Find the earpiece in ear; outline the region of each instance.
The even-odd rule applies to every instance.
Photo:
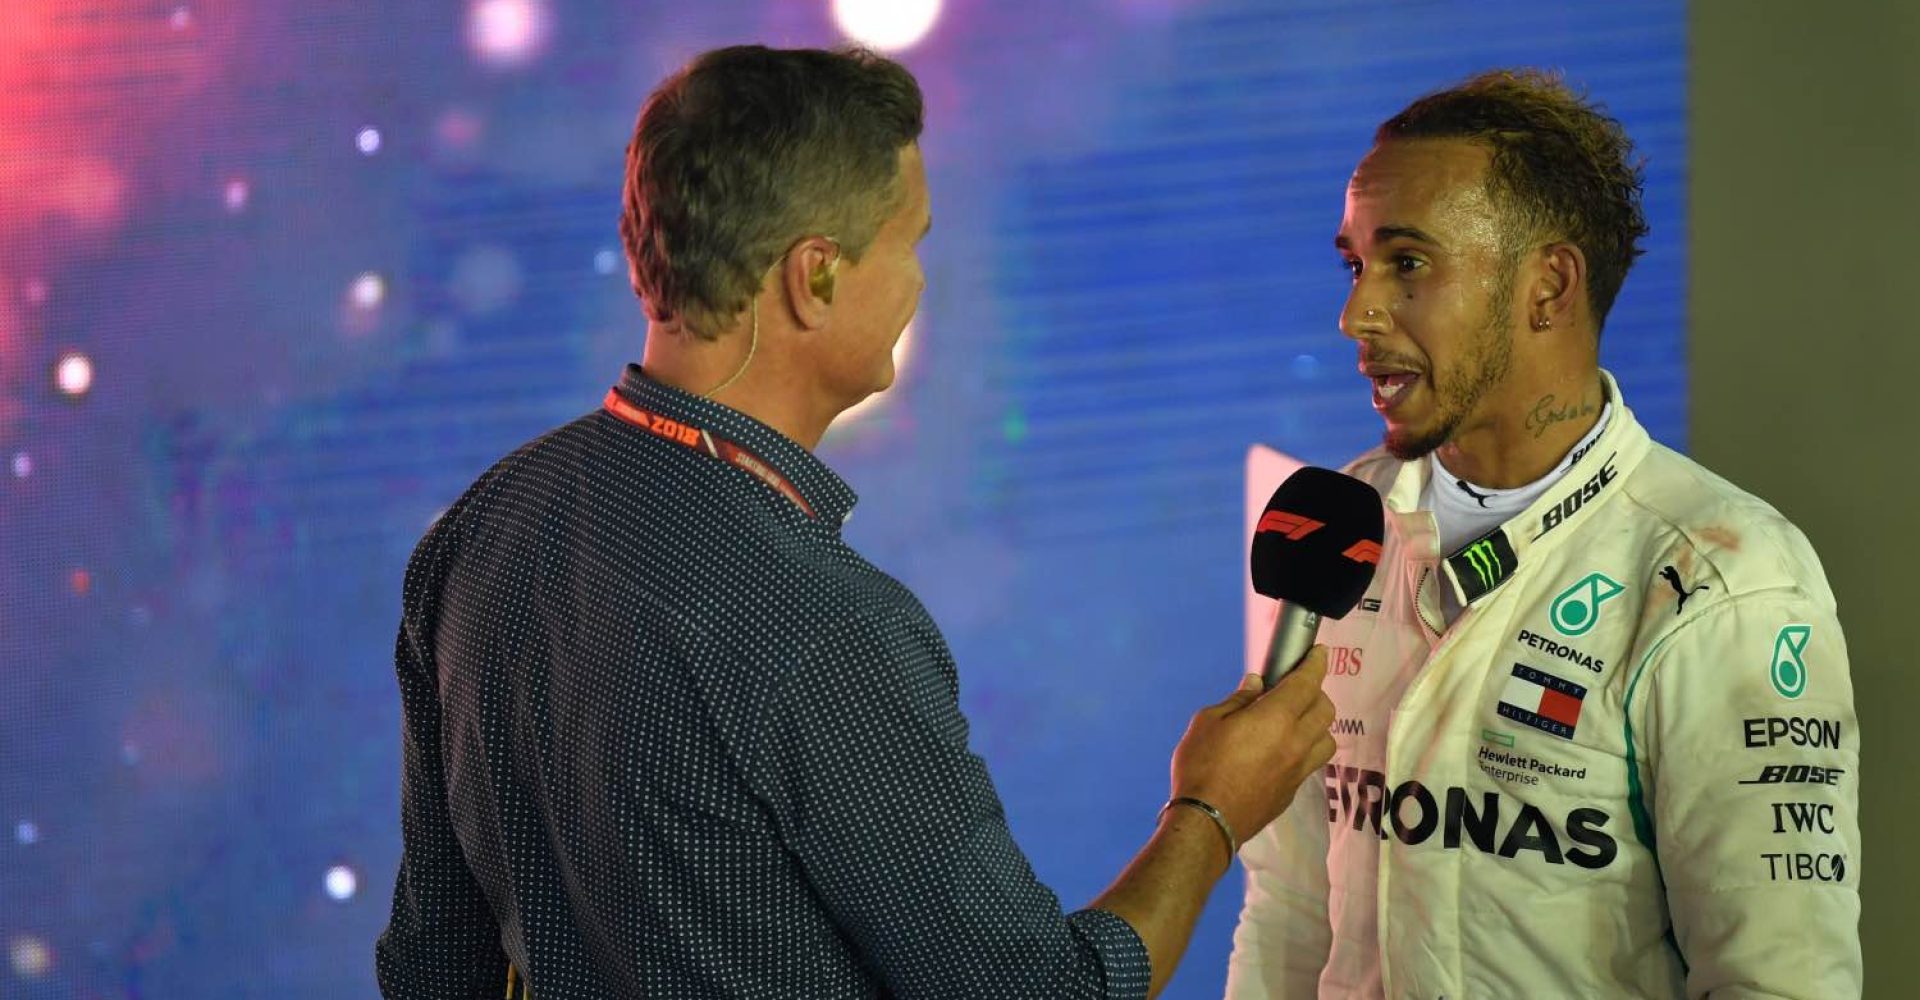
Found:
[[[838,257],[812,272],[809,281],[809,288],[812,294],[830,305],[833,301],[836,279],[836,272],[839,261]]]

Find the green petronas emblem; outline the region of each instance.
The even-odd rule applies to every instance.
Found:
[[[1551,605],[1550,618],[1553,627],[1564,636],[1577,637],[1591,631],[1599,619],[1603,603],[1624,592],[1624,587],[1604,574],[1596,572],[1588,575],[1559,594]]]
[[[1797,699],[1806,689],[1808,677],[1804,654],[1810,639],[1811,627],[1803,624],[1783,626],[1776,637],[1771,675],[1773,684],[1779,694],[1788,699]]]

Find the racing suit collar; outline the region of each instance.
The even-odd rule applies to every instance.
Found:
[[[1574,462],[1556,486],[1508,522],[1441,560],[1441,568],[1461,606],[1469,606],[1491,593],[1513,575],[1531,550],[1547,551],[1574,534],[1578,523],[1585,520],[1597,506],[1611,501],[1621,491],[1618,483],[1636,467],[1649,449],[1651,439],[1630,410],[1612,374],[1600,371],[1614,412],[1605,431]],[[1427,462],[1406,462],[1389,493],[1388,502],[1396,511],[1416,508],[1425,485]]]

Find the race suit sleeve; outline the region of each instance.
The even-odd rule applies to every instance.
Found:
[[[1286,811],[1242,848],[1241,859],[1247,872],[1245,898],[1233,941],[1226,994],[1229,1000],[1288,1000],[1317,997],[1319,979],[1329,957],[1331,944],[1327,858],[1329,835],[1325,784],[1310,777]]]
[[[1863,976],[1858,930],[1861,847],[1857,816],[1859,741],[1845,642],[1832,605],[1792,590],[1735,597],[1682,624],[1647,655],[1627,694],[1629,725],[1640,729],[1629,752],[1646,754],[1633,770],[1641,785],[1632,808],[1637,833],[1655,847],[1690,997],[1858,998]]]

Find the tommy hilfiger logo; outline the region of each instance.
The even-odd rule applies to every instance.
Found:
[[[1574,737],[1587,688],[1520,663],[1515,663],[1496,709],[1500,716],[1569,740]]]

